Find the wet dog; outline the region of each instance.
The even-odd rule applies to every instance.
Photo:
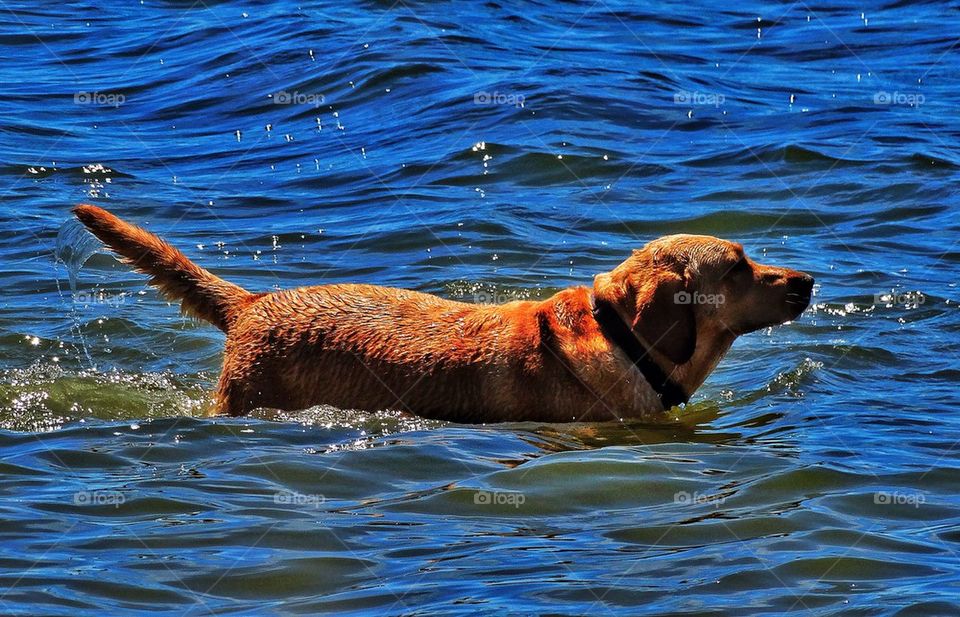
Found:
[[[259,407],[293,410],[320,404],[359,410],[399,409],[425,417],[475,423],[530,420],[551,422],[655,419],[673,406],[687,401],[740,335],[797,318],[809,304],[814,279],[798,271],[759,264],[745,256],[742,245],[708,236],[672,235],[650,242],[610,272],[596,275],[592,287],[570,287],[543,301],[519,301],[498,305],[479,305],[452,301],[420,292],[361,284],[334,284],[255,294],[213,275],[156,236],[95,206],[81,205],[73,210],[81,222],[126,262],[150,277],[149,281],[168,299],[180,301],[184,313],[211,323],[227,333],[223,366],[214,399],[214,412],[239,416]]]

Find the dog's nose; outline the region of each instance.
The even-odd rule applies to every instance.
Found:
[[[793,277],[791,277],[790,282],[791,286],[796,286],[799,291],[805,291],[808,293],[812,292],[812,289],[815,281],[813,277],[805,273],[799,272]]]

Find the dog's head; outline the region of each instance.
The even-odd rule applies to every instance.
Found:
[[[696,350],[698,331],[727,332],[735,336],[794,319],[809,305],[814,281],[811,276],[791,269],[762,265],[746,257],[740,244],[708,236],[688,235],[671,235],[652,241],[612,271],[596,276],[594,283],[594,298],[612,304],[640,338],[677,365],[687,362]]]

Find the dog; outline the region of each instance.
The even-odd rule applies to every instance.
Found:
[[[671,235],[652,241],[609,272],[595,276],[592,287],[567,288],[542,301],[517,301],[496,305],[462,303],[415,291],[361,284],[333,284],[262,293],[248,291],[201,268],[160,238],[93,205],[79,205],[73,210],[78,219],[125,262],[146,275],[164,297],[181,302],[182,313],[211,323],[226,333],[223,367],[214,397],[212,413],[241,416],[257,408],[296,410],[322,404],[363,411],[400,410],[429,418],[468,423],[515,421],[559,422],[663,419],[672,407],[686,403],[720,361],[738,336],[797,318],[810,303],[814,279],[803,272],[754,263],[738,243],[701,235]]]

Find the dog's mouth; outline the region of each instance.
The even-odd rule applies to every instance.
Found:
[[[775,314],[742,325],[736,332],[737,335],[747,334],[764,328],[778,326],[798,318],[810,304],[812,294],[808,292],[788,292],[783,299],[779,310],[775,309]]]
[[[786,301],[784,303],[787,308],[787,318],[783,321],[792,321],[798,317],[800,317],[810,304],[810,293],[788,293]]]
[[[809,292],[800,293],[792,292],[786,294],[785,303],[791,315],[790,320],[794,319],[800,316],[809,305],[811,300],[812,294]]]

